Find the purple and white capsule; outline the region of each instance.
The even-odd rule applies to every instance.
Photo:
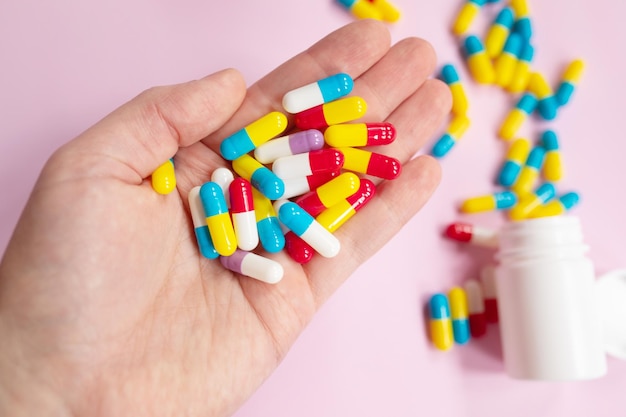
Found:
[[[314,129],[310,129],[271,140],[261,145],[254,150],[254,157],[260,162],[264,164],[272,163],[277,159],[282,157],[305,153],[310,151],[322,149],[324,145],[324,135],[319,131]]]
[[[258,280],[266,283],[273,284],[277,283],[283,278],[284,270],[280,263],[253,253],[244,251],[237,249],[231,256],[220,256],[220,262],[226,269]]]

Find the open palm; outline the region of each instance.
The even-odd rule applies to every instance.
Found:
[[[0,355],[0,400],[10,398],[14,411],[44,406],[75,415],[189,415],[220,416],[232,414],[277,366],[318,308],[361,263],[371,256],[419,210],[439,182],[438,165],[429,157],[412,158],[445,116],[451,103],[445,85],[427,78],[435,66],[435,56],[426,41],[408,38],[390,47],[389,31],[379,22],[361,20],[336,31],[247,89],[237,71],[226,70],[193,82],[148,90],[57,151],[45,166],[0,266],[0,337],[8,341]],[[404,161],[403,173],[398,180],[381,183],[372,202],[336,233],[343,247],[336,259],[317,257],[302,267],[283,253],[267,255],[285,266],[285,278],[274,286],[226,271],[219,262],[199,257],[187,204],[188,190],[208,180],[213,169],[227,164],[218,154],[220,140],[270,111],[279,109],[284,92],[338,72],[347,72],[356,80],[353,94],[363,96],[368,104],[367,121],[390,121],[398,130],[398,139],[382,151]],[[175,154],[178,190],[164,197],[151,190],[149,175],[157,166]]]

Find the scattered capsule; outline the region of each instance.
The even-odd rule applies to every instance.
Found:
[[[274,111],[269,113],[226,138],[222,142],[220,146],[220,152],[223,158],[231,161],[253,150],[257,147],[282,133],[287,127],[288,122],[285,115],[279,112]]]
[[[351,171],[371,175],[383,179],[392,180],[398,177],[401,173],[401,165],[400,161],[392,157],[382,154],[369,151],[364,149],[348,147],[337,148],[344,156],[343,169]]]
[[[543,175],[546,180],[552,182],[556,182],[562,179],[563,175],[563,167],[561,153],[559,149],[559,142],[556,133],[552,130],[546,130],[541,137],[541,144],[545,151],[545,160],[543,166]]]
[[[383,17],[380,11],[376,8],[369,1],[365,0],[337,0],[337,2],[343,6],[353,14],[356,18],[363,19],[372,18],[370,19],[382,20]]]
[[[516,20],[513,26],[513,31],[520,34],[526,41],[530,40],[532,36],[532,26],[529,14],[529,9],[528,5],[527,0],[511,0],[510,5],[515,13]]]
[[[331,125],[345,123],[361,118],[366,113],[367,107],[365,100],[357,96],[344,98],[320,105],[296,114],[295,117],[295,123],[298,128],[302,130],[309,129],[322,129]]]
[[[340,174],[340,170],[324,172],[317,174],[284,179],[285,191],[282,197],[286,199],[292,198],[309,192],[324,184]]]
[[[251,182],[252,185],[264,195],[271,200],[275,200],[279,198],[283,195],[285,186],[283,181],[275,174],[271,170],[264,166],[250,155],[244,154],[232,162],[233,169],[239,176]]]
[[[513,185],[517,179],[521,171],[522,167],[525,163],[528,157],[531,147],[531,142],[523,137],[514,141],[508,150],[505,161],[498,176],[498,184],[507,187],[509,187]]]
[[[282,105],[287,112],[295,114],[319,105],[336,100],[349,94],[352,90],[354,85],[353,80],[347,73],[338,73],[315,82],[295,89],[288,92],[283,96]]]
[[[513,10],[511,7],[504,7],[498,14],[487,32],[485,39],[485,48],[488,56],[493,59],[500,55],[513,25],[515,18]]]
[[[443,294],[437,293],[430,298],[429,305],[429,327],[432,341],[436,348],[445,351],[451,349],[454,343],[454,335],[451,317],[450,316],[450,309],[447,297]]]
[[[464,115],[456,115],[450,122],[445,133],[436,141],[430,153],[435,157],[440,158],[446,155],[463,136],[470,124],[470,121],[468,117]]]
[[[391,144],[395,140],[396,134],[396,128],[390,123],[384,122],[382,123],[361,123],[332,125],[327,128],[324,133],[324,140],[326,144],[332,147],[375,146]]]
[[[555,94],[556,100],[559,106],[563,106],[569,102],[573,93],[581,78],[584,71],[584,61],[578,59],[571,62],[565,70],[561,79],[560,84]]]
[[[504,88],[510,84],[513,78],[516,66],[518,62],[518,58],[521,52],[523,45],[523,41],[520,35],[514,32],[509,35],[507,39],[501,54],[495,59],[494,67],[495,73],[495,83]]]
[[[299,197],[295,201],[301,208],[308,212],[311,216],[315,217],[324,210],[353,194],[357,191],[360,185],[360,180],[358,176],[351,172],[347,172],[340,175],[310,192]]]
[[[442,67],[441,74],[441,78],[448,86],[451,92],[452,98],[452,113],[456,115],[462,115],[466,114],[469,106],[466,93],[463,85],[460,81],[460,78],[456,69],[453,65],[447,64]]]
[[[553,199],[556,193],[554,185],[548,182],[543,184],[536,189],[534,193],[527,194],[521,198],[517,205],[510,210],[509,215],[510,219],[518,221],[525,219],[531,214],[533,210]]]
[[[206,182],[201,187],[199,192],[206,218],[206,223],[215,248],[220,255],[227,256],[232,255],[237,248],[237,242],[236,237],[231,219],[221,187],[217,184],[213,182]]]
[[[278,283],[283,278],[284,270],[281,264],[275,261],[253,253],[237,249],[234,254],[227,256],[220,256],[220,263],[228,270],[253,278],[266,283],[273,284]]]
[[[470,338],[470,330],[468,312],[467,298],[464,290],[459,287],[453,287],[448,293],[448,297],[451,315],[454,339],[457,344],[466,344]]]
[[[158,167],[152,174],[151,179],[152,188],[159,194],[166,195],[172,192],[176,187],[176,179],[174,167],[174,163],[173,159],[170,159]]]
[[[312,247],[317,252],[321,255],[327,258],[331,258],[337,255],[340,249],[340,244],[339,240],[321,225],[310,215],[295,203],[289,201],[282,202],[278,210],[278,218],[284,225]]]
[[[538,98],[537,111],[541,117],[546,120],[552,120],[557,116],[558,104],[556,97],[555,97],[552,89],[542,74],[538,72],[533,72],[530,76],[527,88],[529,92],[533,93]]]
[[[397,22],[401,18],[401,13],[397,7],[390,2],[386,0],[369,0],[380,13],[382,17],[382,19],[388,22],[393,23]]]
[[[485,310],[485,316],[487,323],[498,323],[499,319],[499,316],[497,300],[497,294],[495,274],[495,269],[493,265],[486,265],[481,269],[480,278],[482,286]]]
[[[545,149],[540,146],[535,146],[529,153],[524,166],[523,166],[517,179],[511,187],[512,190],[517,193],[520,197],[531,192],[539,176],[539,173],[543,165],[545,158]]]
[[[580,195],[575,192],[569,192],[559,197],[549,201],[548,203],[541,205],[533,210],[528,216],[528,218],[538,218],[562,215],[566,213],[579,203],[580,199]]]
[[[272,169],[275,174],[282,179],[301,177],[327,172],[336,171],[344,166],[344,155],[339,150],[332,148],[328,148],[290,156],[278,158],[273,164]]]
[[[267,252],[274,253],[281,251],[285,245],[285,240],[284,235],[281,229],[279,221],[271,201],[257,190],[253,188],[252,192],[257,229],[261,245]]]
[[[212,259],[216,259],[219,255],[215,249],[209,231],[206,221],[206,217],[200,196],[200,186],[196,186],[190,190],[188,197],[189,205],[196,238],[200,252],[205,258]]]
[[[492,194],[470,198],[464,201],[461,206],[460,211],[466,213],[476,213],[497,210],[504,210],[513,207],[517,202],[517,197],[515,193],[511,191],[500,191]]]
[[[231,183],[234,179],[234,174],[230,169],[223,167],[219,167],[212,172],[210,181],[217,183],[221,188],[224,194],[226,201],[228,207],[230,207],[230,196],[229,187]]]
[[[351,218],[373,198],[376,188],[373,182],[366,178],[361,178],[359,189],[353,194],[342,201],[326,209],[319,214],[316,219],[324,228],[333,233],[347,221]]]
[[[468,306],[469,322],[471,337],[476,338],[484,336],[487,330],[487,325],[484,300],[481,286],[479,282],[475,280],[467,280],[464,287],[466,293]]]
[[[271,140],[258,147],[254,151],[254,157],[263,164],[268,164],[273,163],[276,159],[287,156],[309,152],[310,151],[322,149],[324,145],[324,135],[319,131],[314,129],[310,129]]]
[[[519,100],[514,109],[509,112],[502,124],[499,130],[498,135],[505,140],[511,140],[515,135],[528,116],[536,109],[538,102],[537,98],[532,93],[525,93]]]
[[[239,249],[246,251],[253,250],[258,245],[259,240],[252,190],[253,188],[249,181],[243,178],[236,178],[231,183],[229,187],[229,192],[231,203],[231,207],[230,211],[236,238]]]
[[[531,64],[534,57],[534,48],[530,43],[526,43],[522,48],[517,62],[515,67],[511,81],[506,88],[507,91],[515,94],[524,92],[526,89],[530,78],[531,70]]]
[[[469,71],[476,82],[480,84],[492,84],[495,80],[495,71],[491,61],[485,50],[483,45],[479,38],[474,35],[470,35],[465,39],[464,46],[466,59]]]
[[[466,223],[458,222],[450,224],[446,229],[445,234],[448,238],[457,241],[467,243],[478,246],[494,248],[498,247],[498,232],[492,229],[481,227]]]
[[[472,23],[475,19],[478,13],[482,7],[485,3],[485,0],[467,0],[462,7],[456,17],[452,27],[452,32],[456,35],[462,35],[467,32]]]

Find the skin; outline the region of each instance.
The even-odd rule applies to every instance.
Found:
[[[315,313],[356,268],[380,249],[425,203],[439,182],[440,172],[437,162],[428,156],[413,157],[445,119],[452,104],[448,90],[440,81],[428,78],[437,62],[430,44],[413,37],[391,45],[388,30],[380,22],[363,20],[344,26],[284,64],[247,89],[240,73],[231,68],[185,84],[148,89],[55,152],[44,166],[0,265],[0,415],[37,416],[225,416],[233,414],[274,370]],[[339,256],[328,260],[319,256],[303,266],[294,262],[283,252],[267,256],[282,263],[286,276],[275,286],[226,271],[219,262],[199,257],[187,204],[188,190],[207,181],[215,168],[228,165],[218,154],[220,140],[272,110],[279,110],[284,92],[338,72],[348,72],[356,80],[353,95],[361,95],[369,105],[365,121],[390,121],[398,131],[396,142],[377,151],[394,156],[404,163],[402,175],[397,180],[378,183],[376,197],[336,233],[343,246]],[[165,196],[155,193],[150,184],[150,172],[175,154],[178,190]]]

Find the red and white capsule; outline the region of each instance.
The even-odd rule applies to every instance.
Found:
[[[487,328],[487,324],[483,294],[482,288],[479,282],[475,280],[468,280],[464,286],[468,303],[468,308],[470,332],[473,338],[477,338],[485,335]]]
[[[497,294],[495,276],[495,267],[492,265],[488,265],[483,267],[480,274],[484,300],[486,321],[489,323],[499,323],[499,317],[497,299]]]
[[[325,172],[330,172],[339,170],[344,165],[344,155],[339,151],[335,149],[320,149],[322,150],[313,151],[295,155],[282,157],[275,160],[272,167],[272,171],[281,179],[285,179],[308,176]]]
[[[457,222],[449,225],[446,230],[445,233],[448,238],[461,242],[469,243],[469,244],[486,247],[494,248],[498,246],[498,236],[497,231],[487,228],[481,227],[466,223]]]
[[[241,250],[248,251],[255,249],[259,242],[259,239],[254,208],[252,189],[250,182],[242,178],[236,178],[229,184],[229,192],[231,204],[230,210],[238,246]]]

